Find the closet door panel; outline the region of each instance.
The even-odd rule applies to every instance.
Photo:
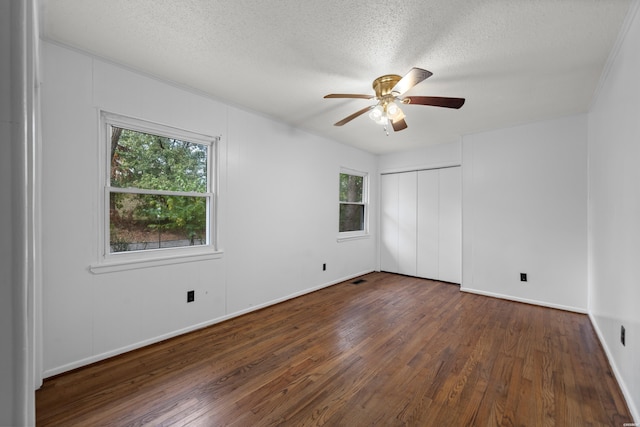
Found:
[[[415,276],[417,271],[416,266],[417,237],[416,233],[417,203],[416,197],[417,191],[417,172],[398,173],[399,180],[398,185],[399,219],[398,242],[398,272],[402,274]]]
[[[398,273],[398,233],[399,227],[398,223],[399,217],[399,207],[398,188],[399,178],[397,174],[381,175],[381,228],[380,269],[387,272]]]
[[[439,279],[439,170],[425,170],[418,172],[417,199],[417,276],[437,280]]]
[[[459,167],[440,169],[439,192],[439,216],[440,220],[439,229],[439,280],[461,284],[462,221],[461,190],[461,168]]]

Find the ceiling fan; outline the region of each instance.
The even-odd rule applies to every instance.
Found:
[[[465,102],[464,98],[437,97],[423,96],[403,96],[408,90],[432,75],[429,71],[420,68],[414,67],[403,77],[394,74],[384,75],[374,80],[372,85],[376,95],[348,94],[328,94],[323,98],[343,98],[376,99],[378,103],[366,107],[333,124],[340,127],[370,110],[369,117],[377,123],[383,125],[388,136],[387,125],[390,121],[394,131],[399,131],[407,128],[404,113],[397,104],[406,104],[425,105],[458,109],[462,107]]]

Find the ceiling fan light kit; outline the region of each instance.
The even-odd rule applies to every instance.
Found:
[[[426,105],[458,109],[464,104],[465,98],[432,97],[422,96],[403,96],[405,92],[432,75],[430,71],[414,67],[404,77],[394,74],[384,75],[374,80],[372,86],[376,95],[346,94],[328,94],[324,98],[376,99],[378,103],[364,108],[334,124],[336,126],[341,126],[368,111],[370,119],[383,126],[388,136],[387,126],[390,122],[395,132],[407,128],[404,113],[398,104],[407,104]]]

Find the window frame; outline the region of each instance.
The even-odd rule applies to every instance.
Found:
[[[219,136],[210,136],[141,119],[99,110],[99,139],[100,143],[99,168],[99,206],[98,261],[89,268],[94,273],[101,273],[209,259],[222,257],[222,252],[217,249],[217,232],[218,154]],[[207,146],[207,188],[205,193],[124,188],[110,187],[111,157],[111,127],[119,127],[133,131],[186,141]],[[198,197],[204,197],[206,201],[206,243],[202,245],[149,249],[133,251],[110,252],[110,195],[113,193],[153,194]]]
[[[364,238],[369,238],[369,173],[344,167],[341,167],[338,174],[338,236],[337,240],[338,242]],[[341,174],[363,177],[362,200],[360,203],[352,202],[344,202],[340,200],[340,176]],[[347,231],[340,231],[340,207],[343,205],[360,205],[364,207],[363,220],[363,230]]]

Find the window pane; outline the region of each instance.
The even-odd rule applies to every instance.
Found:
[[[206,197],[176,196],[164,196],[143,194],[115,193],[111,192],[110,197],[110,253],[137,250],[142,250],[207,244],[206,240]]]
[[[149,134],[111,126],[111,168],[110,179],[112,187],[178,191],[188,191],[207,192],[207,152],[208,146]]]
[[[340,175],[340,186],[339,190],[340,202],[344,202],[361,203],[363,200],[363,190],[364,176],[351,175],[342,173]]]
[[[364,205],[340,204],[340,211],[339,232],[358,231],[364,230]]]

